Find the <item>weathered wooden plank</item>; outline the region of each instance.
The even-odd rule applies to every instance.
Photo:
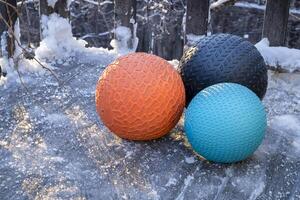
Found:
[[[139,38],[139,42],[138,51],[152,53],[166,59],[170,60],[175,59],[179,59],[182,55],[184,43],[183,39],[182,22],[182,18],[184,14],[184,5],[179,1],[175,1],[171,4],[170,1],[158,1],[148,0],[142,1],[138,1],[139,21],[138,31],[137,34]],[[162,2],[158,5],[158,2]]]
[[[168,60],[176,59],[180,59],[182,55],[184,46],[184,44],[183,40],[181,36],[181,24],[175,21],[172,23],[167,28],[167,32],[160,33],[160,37],[154,37],[153,40],[153,54],[157,55]]]
[[[187,0],[187,5],[186,24],[186,34],[205,35],[206,35],[207,31],[208,22],[209,4],[209,0]]]
[[[289,15],[290,0],[268,0],[267,3],[265,14],[264,24],[263,29],[263,35],[264,39],[265,37],[269,39],[271,47],[272,46],[285,46],[286,44],[287,32],[288,19]]]

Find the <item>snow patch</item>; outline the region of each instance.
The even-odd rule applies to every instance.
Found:
[[[27,77],[23,77],[23,73],[26,71],[32,72],[36,72],[40,71],[41,67],[33,60],[29,60],[25,59],[23,55],[23,51],[19,44],[21,44],[20,39],[21,33],[20,35],[20,30],[19,19],[17,19],[14,27],[15,49],[13,57],[8,59],[7,44],[6,38],[8,34],[6,31],[2,33],[1,38],[1,44],[2,58],[0,58],[0,65],[3,71],[7,74],[6,77],[1,77],[0,80],[0,86],[4,85],[4,87],[8,87],[6,86],[14,82],[21,83],[19,75],[23,79],[29,78]]]
[[[252,8],[261,10],[265,10],[266,6],[264,5],[260,5],[256,3],[242,2],[236,2],[234,6],[242,8]]]
[[[274,71],[269,70],[268,73],[269,80],[268,83],[268,90],[273,89],[285,88],[284,89],[286,92],[287,90],[289,94],[293,94],[298,98],[300,98],[300,73],[278,73]],[[292,103],[290,102],[285,102],[288,103]],[[282,107],[284,107],[283,104]]]
[[[187,12],[185,7],[185,12],[182,19],[182,29],[183,33],[186,33],[186,18]]]
[[[230,2],[232,0],[219,0],[215,2],[210,5],[210,9],[212,10],[217,8],[221,6],[226,3]]]
[[[265,38],[255,45],[257,49],[258,49],[264,58],[266,64],[273,67],[280,67],[285,70],[289,72],[299,71],[300,69],[300,50],[296,49],[293,49],[285,47],[270,47],[270,44],[267,38]]]
[[[40,42],[40,46],[35,51],[35,59],[31,60],[25,59],[23,55],[23,49],[17,45],[21,42],[16,42],[16,50],[13,59],[8,59],[8,54],[5,47],[7,46],[5,39],[8,33],[4,32],[1,37],[2,57],[0,60],[0,64],[4,72],[7,72],[7,77],[0,77],[0,85],[6,85],[3,87],[7,87],[8,83],[21,82],[19,76],[20,74],[22,77],[22,82],[27,83],[26,79],[31,81],[31,79],[28,72],[38,73],[39,75],[44,74],[47,70],[42,70],[43,68],[38,62],[38,61],[47,68],[52,69],[56,66],[64,66],[75,60],[82,63],[98,62],[104,59],[112,60],[116,57],[117,53],[115,50],[110,50],[102,48],[87,48],[84,46],[88,43],[86,41],[74,38],[72,34],[72,28],[68,20],[59,16],[58,14],[54,13],[49,16],[43,15],[41,19],[42,35],[43,40]],[[15,28],[15,38],[19,41],[20,35],[19,22],[17,21]]]
[[[242,8],[255,9],[262,10],[263,12],[266,8],[266,6],[264,5],[260,5],[256,3],[251,3],[244,1],[240,1],[242,2],[236,2],[234,5],[234,6]],[[300,14],[300,11],[298,9],[294,8],[290,8],[289,12],[292,14]]]
[[[73,0],[67,0],[67,8],[69,9],[71,4]]]
[[[42,15],[42,30],[43,39],[40,44],[40,45],[36,50],[36,58],[41,60],[56,61],[54,62],[65,60],[69,61],[73,59],[70,58],[78,57],[83,58],[83,60],[87,60],[99,59],[99,55],[109,55],[113,56],[117,53],[112,50],[110,51],[106,49],[102,48],[94,48],[96,47],[88,48],[84,46],[88,43],[81,39],[77,39],[73,37],[71,25],[67,19],[61,17],[55,13],[54,13],[49,16]]]
[[[6,49],[7,47],[7,42],[6,38],[8,33],[5,31],[4,31],[1,36],[1,46],[2,58],[0,58],[0,63],[2,71],[7,73],[10,68],[11,70],[10,63],[10,62],[8,58],[8,53]],[[9,77],[0,77],[0,86],[5,84],[7,82],[7,78]]]
[[[138,39],[135,34],[137,24],[134,24],[134,30],[133,37],[130,28],[123,26],[118,26],[114,31],[116,39],[113,39],[110,44],[119,55],[124,55],[136,51],[138,44]]]
[[[36,56],[39,58],[57,59],[71,56],[75,56],[76,51],[81,53],[85,47],[86,43],[84,40],[76,40],[72,35],[71,26],[67,19],[61,17],[60,18],[58,14],[54,13],[49,16],[42,15],[42,30],[43,28],[42,34],[44,39],[41,41],[40,46],[36,51]]]
[[[246,39],[249,39],[249,35],[248,34],[244,34],[244,36],[242,36]]]
[[[14,28],[14,34],[15,42],[15,46],[14,59],[16,59],[22,54],[22,50],[20,46],[18,45],[21,44],[20,37],[21,37],[20,26],[19,18],[18,18],[15,23]]]
[[[300,119],[298,118],[294,115],[280,115],[282,116],[277,116],[271,120],[270,125],[274,128],[285,131],[289,131],[288,132],[286,136],[288,136],[286,137],[292,140],[292,144],[299,152],[300,150]]]
[[[185,162],[189,164],[192,164],[196,162],[195,158],[193,156],[191,157],[185,157]]]
[[[179,60],[175,59],[168,61],[177,71],[179,64]]]

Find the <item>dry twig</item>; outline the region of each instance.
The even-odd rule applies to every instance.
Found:
[[[22,50],[22,54],[24,55],[24,53],[31,54],[27,49],[22,46],[19,40],[15,37],[14,32],[14,28],[10,25],[12,24],[11,22],[7,22],[2,15],[1,13],[0,15],[0,20],[4,20],[3,21],[6,25],[8,29],[9,36],[13,38],[13,39]],[[33,56],[32,59],[33,59],[44,69],[50,72],[55,78],[58,82],[60,85],[61,81],[60,80],[53,70],[47,67],[43,64],[37,59]],[[18,69],[16,66],[16,70],[18,71]],[[0,0],[0,2],[2,1],[4,0]],[[10,19],[11,21],[11,18]]]

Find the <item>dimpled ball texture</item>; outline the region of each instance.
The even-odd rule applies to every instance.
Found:
[[[122,138],[132,140],[150,140],[160,138],[169,132],[178,122],[182,114],[185,103],[185,92],[183,83],[179,74],[167,61],[157,56],[144,53],[134,53],[119,58],[107,67],[100,78],[97,85],[96,92],[96,109],[104,124],[115,134]]]
[[[205,88],[218,83],[231,82],[243,85],[255,92],[260,99],[262,99],[266,93],[268,80],[267,73],[267,69],[262,56],[255,46],[248,41],[240,37],[228,34],[216,34],[211,36],[205,37],[198,42],[198,44],[186,50],[179,64],[179,70],[185,85],[186,93],[186,101],[187,105],[197,93]]]
[[[233,83],[222,83],[208,87],[197,94],[188,107],[185,116],[185,122],[184,127],[188,140],[196,152],[208,160],[211,161],[223,163],[231,163],[243,160],[250,156],[258,147],[261,143],[264,137],[266,126],[266,114],[263,106],[260,100],[252,91],[241,85]]]

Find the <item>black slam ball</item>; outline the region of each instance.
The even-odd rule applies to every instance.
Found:
[[[207,87],[218,83],[229,82],[237,83],[247,87],[257,94],[257,95],[261,100],[266,93],[268,81],[267,73],[267,69],[262,56],[255,46],[246,40],[240,37],[228,34],[218,34],[206,37],[205,37],[198,42],[195,46],[190,48],[185,51],[179,65],[179,71],[185,84],[186,96],[186,106],[197,93]]]

